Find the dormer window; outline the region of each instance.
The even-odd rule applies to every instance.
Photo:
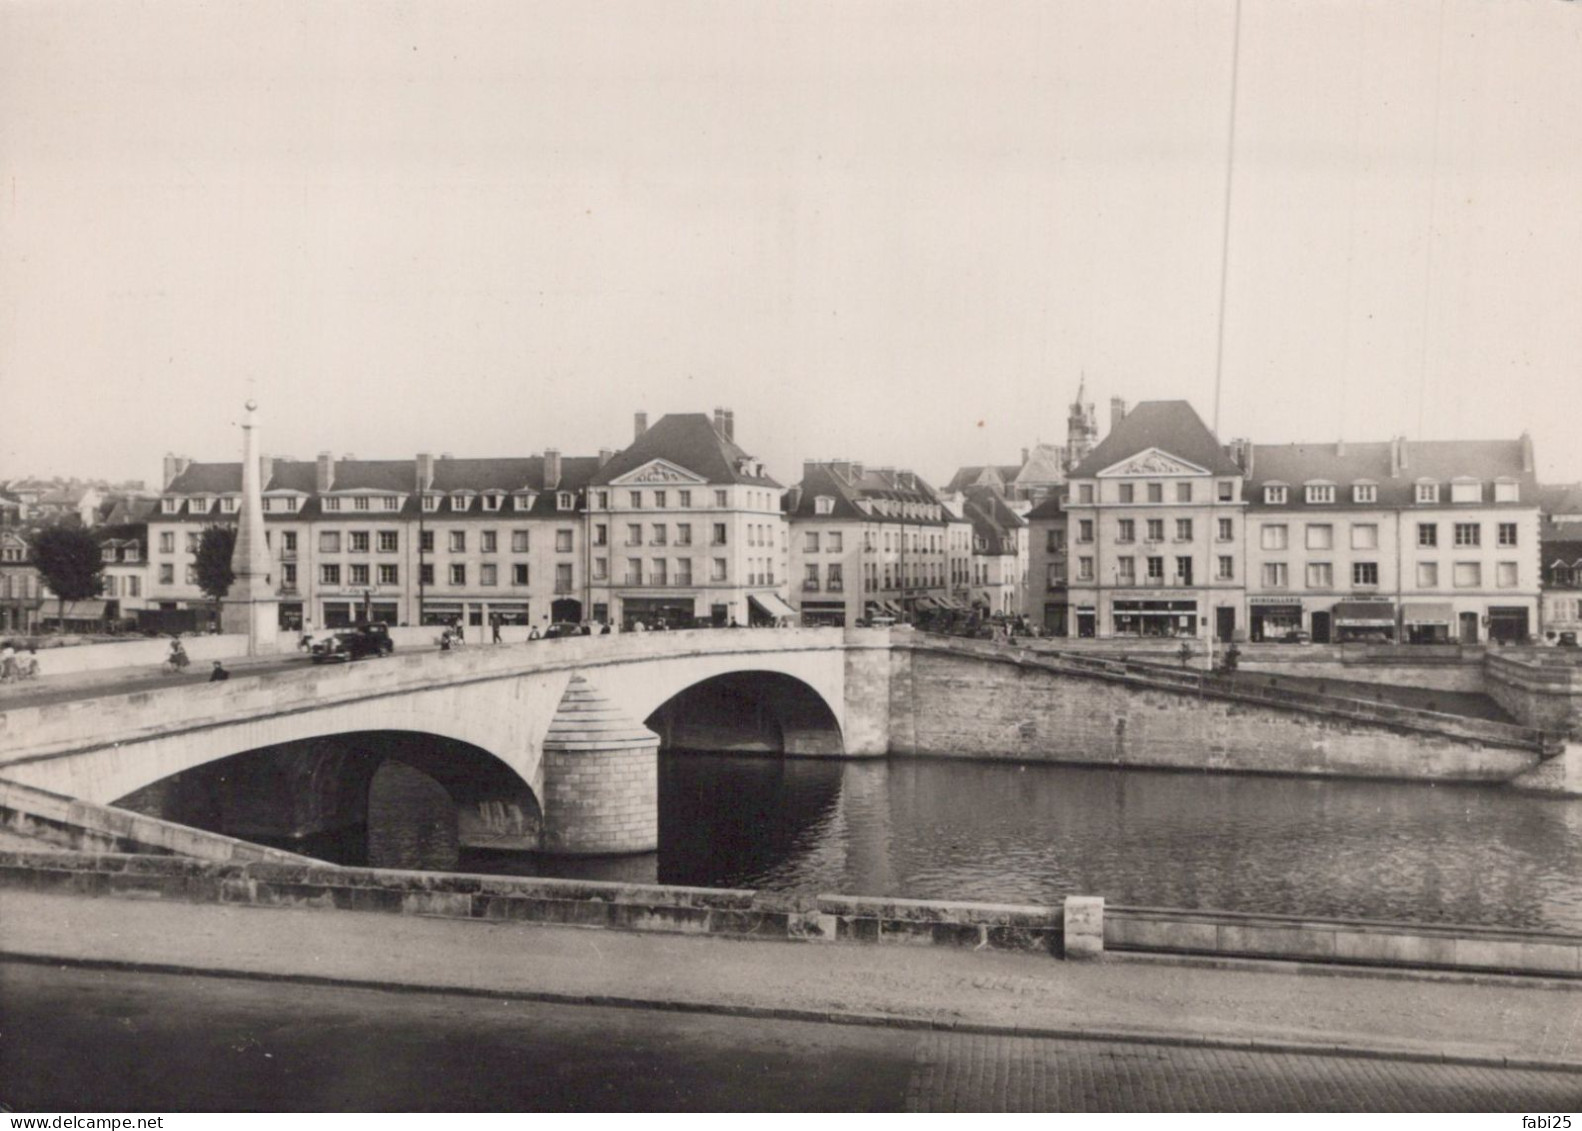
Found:
[[[557,492],[557,510],[566,511],[574,509],[575,503],[573,492]]]
[[[240,499],[233,497],[227,497],[221,500],[221,508],[222,512],[227,514],[236,513],[239,507]]]
[[[827,515],[833,512],[835,498],[828,496],[819,496],[815,498],[815,513],[819,515]]]
[[[1514,503],[1519,501],[1519,482],[1513,479],[1502,479],[1494,482],[1494,502],[1499,503]]]
[[[382,497],[381,502],[383,510],[390,511],[396,511],[400,509],[401,501],[401,496],[390,495]]]
[[[483,495],[483,509],[486,511],[498,511],[501,507],[503,498],[503,494],[496,492],[491,492]]]
[[[1418,481],[1415,488],[1415,501],[1420,504],[1436,504],[1439,500],[1439,486],[1437,482],[1429,481]]]
[[[536,494],[529,492],[520,492],[514,495],[513,500],[514,509],[518,512],[526,512],[531,510],[536,500]]]
[[[1269,504],[1285,504],[1287,500],[1288,490],[1287,486],[1282,484],[1271,484],[1264,487],[1264,503]]]
[[[211,499],[200,497],[189,498],[188,507],[189,513],[204,514],[208,513],[210,507]]]
[[[101,549],[101,560],[104,562],[116,562],[116,551],[113,544],[105,544]]]
[[[179,513],[181,503],[181,499],[168,497],[161,500],[162,513],[167,514],[174,514]]]
[[[270,498],[264,498],[262,501],[262,512],[269,513],[275,509],[274,505],[277,500]]]
[[[439,495],[433,494],[424,494],[422,501],[422,507],[425,512],[435,512],[439,510],[441,499]]]
[[[452,511],[459,512],[465,512],[469,509],[472,496],[468,494],[458,492],[450,496],[451,507]]]
[[[1353,487],[1353,501],[1357,503],[1375,503],[1377,499],[1377,485],[1372,483],[1356,483]]]
[[[1335,488],[1333,484],[1323,483],[1310,483],[1305,485],[1305,501],[1309,504],[1332,504],[1335,499]]]
[[[124,543],[122,557],[123,562],[134,563],[139,562],[141,558],[140,543],[135,540]]]
[[[323,500],[323,507],[326,512],[339,512],[342,508],[342,499],[338,497],[325,497]]]

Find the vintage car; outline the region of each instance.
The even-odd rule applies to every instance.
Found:
[[[394,647],[385,625],[375,623],[337,630],[312,645],[312,659],[313,663],[336,662],[348,662],[368,656],[376,657],[390,655]]]

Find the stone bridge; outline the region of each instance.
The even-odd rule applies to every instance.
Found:
[[[575,854],[649,851],[657,845],[657,749],[662,735],[679,746],[727,746],[824,756],[945,756],[1245,772],[1521,784],[1563,793],[1577,793],[1579,749],[1532,729],[1330,697],[1242,689],[1166,668],[945,639],[899,630],[787,629],[630,634],[412,654],[332,668],[315,667],[11,711],[0,716],[0,778],[97,804],[111,804],[153,789],[160,814],[243,837],[291,836],[366,823],[371,776],[386,757],[412,765],[441,784],[455,801],[463,845]],[[209,822],[181,815],[202,810]]]
[[[308,667],[216,684],[186,685],[9,712],[0,716],[0,777],[91,802],[109,804],[206,766],[224,765],[223,783],[210,774],[205,790],[222,789],[228,822],[239,835],[302,832],[360,817],[371,773],[385,754],[413,764],[444,785],[458,804],[463,844],[576,853],[644,851],[657,845],[655,732],[676,726],[673,704],[699,694],[752,730],[760,748],[806,754],[862,756],[888,751],[888,633],[881,630],[798,629],[772,631],[712,630],[583,637],[504,647],[424,652],[336,667]],[[242,765],[233,758],[251,751],[275,755]]]

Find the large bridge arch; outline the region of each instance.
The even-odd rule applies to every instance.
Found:
[[[692,682],[659,705],[643,722],[661,738],[661,749],[761,751],[790,754],[839,756],[844,752],[843,737],[834,708],[810,684],[793,676],[759,667],[711,675]]]

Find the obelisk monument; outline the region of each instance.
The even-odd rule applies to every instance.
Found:
[[[248,634],[248,655],[270,655],[278,650],[278,600],[271,582],[271,559],[264,526],[256,401],[248,400],[243,425],[242,498],[231,566],[235,577],[220,609],[222,632]]]

